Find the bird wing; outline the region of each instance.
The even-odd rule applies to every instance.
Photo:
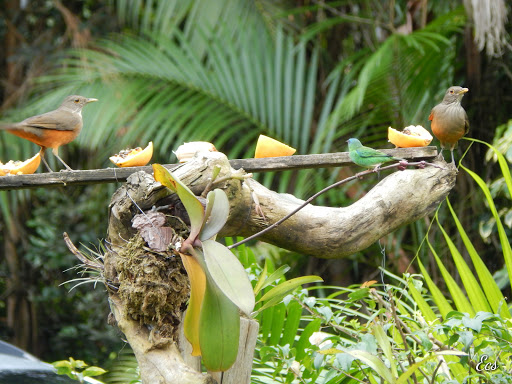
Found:
[[[371,158],[382,157],[387,158],[393,156],[384,153],[375,149],[363,146],[355,150],[360,157],[365,158]]]
[[[80,117],[70,112],[65,112],[56,110],[42,114],[30,117],[15,125],[19,128],[35,128],[67,131],[76,129],[80,123]]]
[[[469,131],[470,126],[469,124],[469,120],[466,112],[464,109],[465,120],[464,125],[465,127],[465,131],[464,135],[466,135]]]

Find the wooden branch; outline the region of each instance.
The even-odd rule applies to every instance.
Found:
[[[151,166],[143,167],[113,168],[67,171],[26,175],[6,176],[0,177],[0,190],[7,190],[46,187],[60,187],[72,185],[124,182],[133,173],[140,171],[152,174]],[[304,155],[297,155],[285,157],[254,159],[235,159],[229,161],[232,168],[237,169],[243,168],[247,172],[259,172],[314,168],[333,167],[352,165],[347,151],[335,153]],[[433,159],[437,154],[437,147],[412,148],[380,149],[384,152],[397,157],[412,160]],[[171,170],[182,166],[184,164],[168,164],[164,166]]]
[[[443,168],[430,167],[394,172],[381,181],[362,198],[348,207],[323,207],[310,204],[280,225],[260,237],[262,241],[270,242],[283,248],[324,258],[342,258],[366,248],[380,238],[402,226],[427,215],[434,210],[454,186],[457,171],[444,162],[439,162]],[[228,178],[227,182],[214,186],[224,189],[230,201],[230,216],[219,236],[249,236],[260,231],[285,216],[304,202],[291,195],[273,192],[252,179],[242,181],[238,178],[228,179],[236,173],[221,153],[210,153],[207,159],[196,158],[173,171],[196,195],[200,195],[208,184],[214,167],[221,167],[219,178]],[[112,244],[121,246],[137,232],[130,225],[134,213],[164,204],[169,204],[169,198],[176,197],[153,181],[151,176],[141,172],[130,176],[127,183],[117,191],[113,198],[110,208],[109,236]],[[255,201],[259,201],[264,218],[257,211]]]

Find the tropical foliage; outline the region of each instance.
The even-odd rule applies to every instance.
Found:
[[[8,59],[37,74],[21,85],[23,107],[2,111],[2,120],[17,120],[55,107],[67,94],[78,93],[101,99],[84,111],[85,128],[77,141],[63,149],[72,167],[86,169],[108,166],[108,156],[127,146],[133,147],[154,140],[157,162],[174,162],[172,150],[184,141],[209,140],[231,157],[252,157],[257,135],[263,133],[295,146],[301,154],[344,150],[346,137],[362,137],[366,145],[383,146],[386,127],[426,123],[429,109],[449,85],[468,82],[477,88],[468,108],[474,137],[493,142],[496,151],[474,142],[461,165],[457,186],[431,222],[427,219],[405,227],[385,239],[387,267],[401,273],[416,254],[413,266],[423,275],[394,280],[398,286],[374,291],[365,286],[361,298],[350,297],[358,288],[317,288],[313,297],[305,290],[286,298],[283,303],[259,310],[262,327],[255,380],[309,381],[316,376],[330,380],[342,369],[356,380],[393,376],[435,380],[435,376],[463,379],[471,366],[471,356],[489,349],[490,362],[498,350],[477,341],[495,338],[497,330],[503,333],[503,351],[507,351],[507,313],[502,293],[493,282],[492,273],[503,267],[500,289],[509,285],[512,214],[510,210],[510,115],[505,102],[510,86],[510,52],[501,59],[472,58],[471,31],[462,2],[428,1],[416,11],[406,8],[415,2],[350,1],[285,3],[265,0],[245,1],[182,1],[118,0],[106,6],[101,1],[65,2],[78,19],[64,23],[49,2],[32,1],[23,21],[17,20],[19,35],[30,35],[22,49]],[[0,307],[3,315],[11,307],[32,309],[19,318],[32,319],[29,328],[45,330],[32,336],[45,340],[50,357],[81,345],[96,365],[113,349],[115,335],[99,326],[105,322],[107,308],[98,308],[103,292],[77,289],[63,297],[57,282],[71,278],[60,271],[73,264],[59,237],[64,230],[75,234],[77,240],[87,244],[104,235],[106,203],[114,188],[98,186],[64,190],[0,193],[4,249],[8,253],[1,272],[11,280],[0,283],[2,291],[17,292],[16,298]],[[275,190],[305,197],[345,175],[346,170],[307,170],[256,176]],[[345,262],[344,285],[376,278],[381,248],[377,245]],[[0,159],[26,159],[34,153],[34,145],[0,132]],[[304,274],[306,257],[266,248],[268,259],[276,261],[277,267],[253,267],[254,276],[271,275],[285,260],[298,266],[297,274]],[[359,185],[326,194],[321,203],[346,206],[370,186]],[[469,359],[435,369],[441,358],[433,340],[423,338],[430,334],[452,350],[465,352]],[[330,351],[323,353],[309,342],[309,334],[322,328],[332,334]],[[76,44],[89,28],[93,35],[88,44]],[[60,26],[62,36],[48,35],[50,26]],[[73,40],[74,50],[61,50],[63,41]],[[373,356],[348,354],[358,348]],[[397,356],[405,359],[402,367],[391,362]],[[342,311],[363,322],[349,322]],[[293,361],[299,361],[299,369],[291,372]],[[394,307],[397,316],[384,317]],[[339,318],[348,322],[339,330]],[[443,357],[448,363],[457,357]],[[262,287],[262,296],[271,286]]]

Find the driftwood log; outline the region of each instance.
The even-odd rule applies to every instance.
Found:
[[[113,195],[109,210],[108,242],[110,251],[105,257],[104,274],[108,286],[113,315],[113,320],[126,336],[138,359],[143,382],[148,383],[249,383],[253,352],[258,326],[251,320],[240,328],[245,330],[240,342],[239,359],[231,371],[223,374],[200,373],[198,359],[190,357],[180,327],[189,292],[184,270],[172,247],[163,252],[156,252],[147,247],[138,230],[132,227],[134,217],[152,212],[164,212],[186,223],[187,217],[177,197],[146,172],[137,172],[128,177],[127,182]],[[430,167],[397,171],[386,177],[358,201],[347,207],[335,208],[308,205],[276,228],[262,235],[260,239],[284,248],[323,258],[340,258],[364,249],[381,237],[403,225],[428,215],[445,198],[454,185],[456,170],[441,161],[442,168]],[[190,161],[173,169],[173,173],[199,197],[207,188],[222,188],[227,194],[230,204],[229,218],[220,236],[249,236],[267,227],[298,207],[303,202],[291,195],[275,193],[248,177],[243,170],[234,170],[223,153],[200,154]],[[212,184],[211,175],[217,166],[221,172]],[[176,228],[174,239],[179,236]]]

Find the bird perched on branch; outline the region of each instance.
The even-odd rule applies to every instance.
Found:
[[[442,102],[433,108],[429,116],[430,121],[433,134],[439,139],[442,149],[449,149],[451,152],[452,163],[455,164],[453,151],[460,139],[469,132],[469,124],[468,117],[465,110],[461,105],[461,101],[465,93],[468,93],[468,88],[464,88],[459,86],[451,86],[446,92]]]
[[[67,96],[57,109],[43,114],[30,117],[18,123],[0,123],[0,130],[5,130],[10,133],[33,142],[41,147],[40,154],[42,160],[50,172],[53,172],[44,158],[44,153],[47,148],[51,148],[53,153],[68,170],[73,170],[58,156],[58,148],[73,141],[79,134],[83,126],[83,122],[81,112],[83,107],[87,104],[91,102],[97,101],[97,99],[75,95]]]
[[[347,140],[350,158],[354,163],[363,167],[369,168],[373,168],[377,171],[381,164],[395,160],[399,161],[403,159],[396,158],[391,155],[382,152],[362,145],[362,144],[359,140],[354,138],[349,138],[351,139]]]

